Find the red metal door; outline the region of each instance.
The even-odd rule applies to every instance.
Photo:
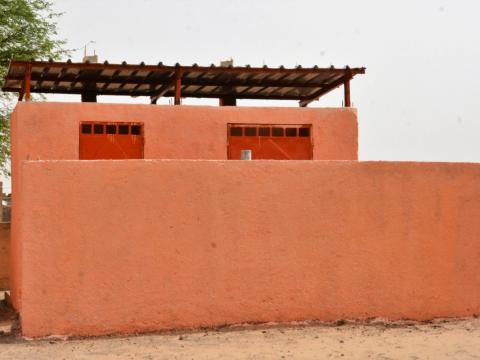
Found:
[[[297,160],[311,160],[313,157],[313,151],[310,125],[256,125],[250,124],[246,125],[234,124],[228,124],[228,159],[240,159],[241,150],[252,150],[252,159]]]
[[[83,122],[80,124],[79,147],[79,158],[82,160],[107,159],[139,159],[143,158],[143,146],[144,142],[143,133],[143,124],[135,123],[114,123],[92,122]]]

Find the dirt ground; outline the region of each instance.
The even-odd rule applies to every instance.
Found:
[[[327,359],[331,358],[360,359],[480,359],[480,319],[462,319],[464,320],[438,321],[426,324],[387,324],[373,323],[365,325],[349,324],[334,326],[315,324],[298,324],[294,326],[249,326],[242,328],[231,328],[213,331],[143,335],[130,337],[106,337],[94,339],[62,340],[51,339],[31,341],[18,339],[11,337],[0,337],[0,359],[34,359],[38,360],[65,359],[140,359],[144,360],[151,359]]]

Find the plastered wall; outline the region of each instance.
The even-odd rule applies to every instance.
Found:
[[[0,223],[0,291],[9,289],[10,262],[10,223]]]
[[[319,160],[357,160],[357,117],[355,108],[268,108],[189,106],[165,106],[124,104],[19,102],[12,115],[11,133],[12,153],[12,191],[14,195],[12,206],[12,293],[13,304],[17,309],[21,309],[21,290],[15,285],[20,283],[22,277],[21,256],[21,223],[18,215],[21,211],[23,194],[21,181],[22,163],[27,160],[75,160],[79,158],[79,125],[81,121],[143,122],[145,137],[144,155],[146,159],[212,159],[219,160],[227,158],[227,123],[308,124],[312,124],[313,147],[313,158]]]
[[[23,163],[22,197],[20,242],[22,246],[22,330],[27,337],[57,334],[91,335],[197,327],[256,321],[327,320],[376,317],[423,320],[438,317],[466,316],[480,313],[480,240],[480,165],[472,164],[326,161],[215,161],[134,160],[130,161],[35,161]]]
[[[17,104],[12,121],[17,123],[13,135],[17,138],[14,161],[31,160],[73,160],[79,158],[79,125],[81,121],[143,122],[145,139],[144,155],[146,159],[227,159],[227,123],[304,124],[312,124],[312,134],[314,145],[313,159],[318,160],[357,160],[357,119],[356,110],[352,108],[299,108],[182,106],[168,106],[124,104],[74,103],[42,103],[22,102]]]

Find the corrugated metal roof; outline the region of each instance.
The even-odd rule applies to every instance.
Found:
[[[195,64],[188,66],[177,64],[170,66],[160,63],[156,65],[134,64],[84,63],[41,61],[14,61],[10,65],[2,90],[9,92],[23,92],[25,85],[26,74],[30,73],[30,92],[38,93],[81,94],[147,96],[154,101],[160,97],[174,97],[176,87],[180,81],[181,97],[211,98],[260,99],[298,100],[305,105],[348,81],[356,75],[365,73],[365,68],[321,68],[316,66],[309,68],[298,66],[294,68],[285,68],[281,66],[277,68],[263,67],[238,66],[222,67],[213,65],[207,66],[199,66]]]

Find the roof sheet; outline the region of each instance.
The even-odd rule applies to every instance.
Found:
[[[161,97],[171,97],[175,95],[176,80],[180,77],[181,87],[181,97],[206,98],[268,99],[311,101],[316,99],[359,74],[365,73],[365,68],[320,68],[316,66],[309,68],[283,68],[255,67],[245,66],[241,67],[200,66],[196,64],[185,66],[178,64],[171,66],[160,64],[155,65],[135,64],[83,63],[42,61],[11,61],[2,90],[10,92],[22,92],[28,68],[31,68],[30,92],[37,93],[81,94],[88,92],[100,95],[148,96],[154,99]]]

